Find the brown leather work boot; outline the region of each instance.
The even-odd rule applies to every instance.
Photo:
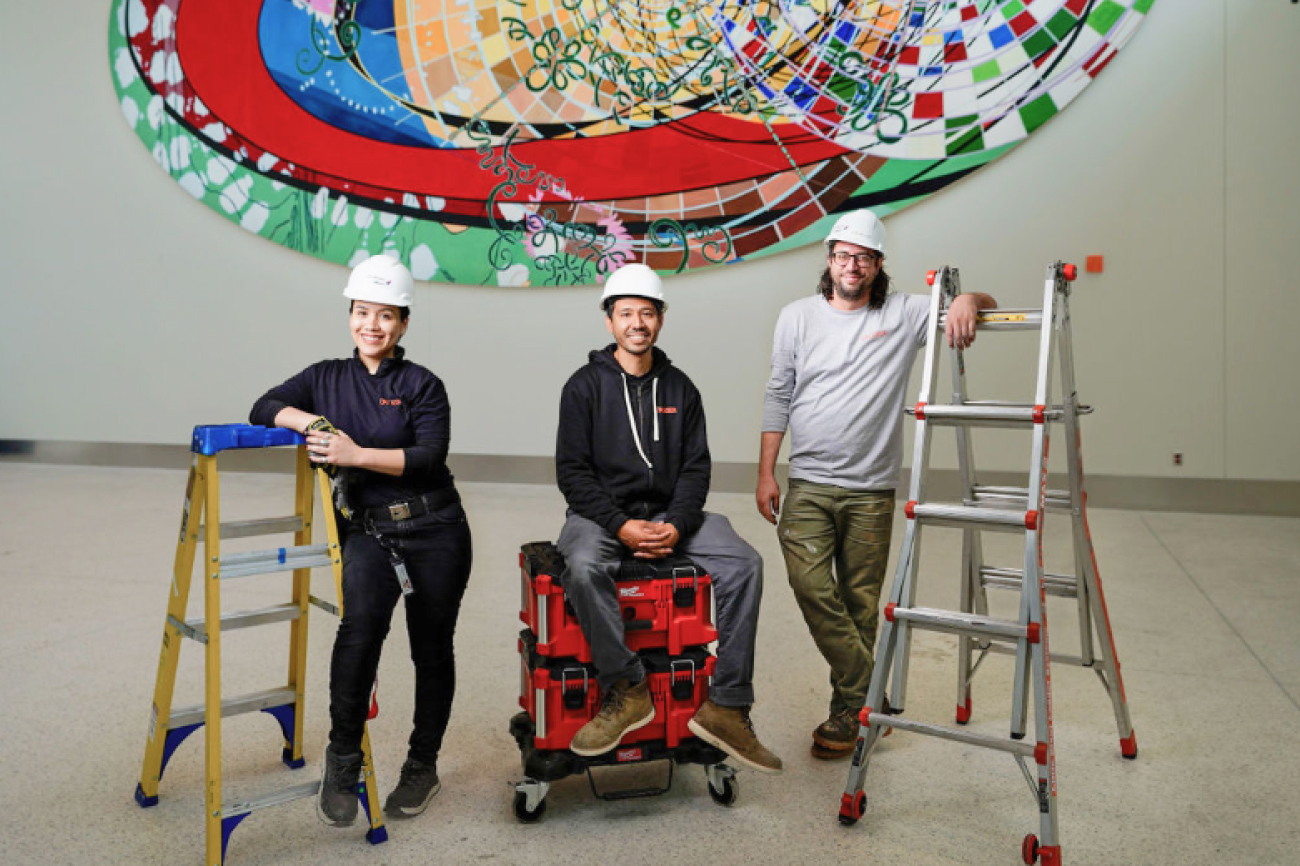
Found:
[[[739,708],[720,706],[707,699],[688,724],[690,731],[706,742],[722,750],[743,766],[764,773],[780,773],[783,768],[781,759],[761,744],[754,732],[748,707]]]
[[[855,746],[859,731],[858,713],[853,710],[846,709],[834,713],[814,730],[812,736],[814,743],[814,756],[821,758],[848,756]]]
[[[615,747],[627,733],[634,731],[650,723],[655,718],[655,711],[649,691],[647,678],[632,686],[625,680],[620,680],[605,694],[600,711],[574,735],[569,748],[573,753],[585,757],[593,757],[606,753]]]

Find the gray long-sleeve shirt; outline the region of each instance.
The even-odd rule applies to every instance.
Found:
[[[864,307],[851,313],[835,309],[820,294],[791,303],[782,310],[775,329],[770,378],[766,390],[762,427],[763,432],[790,432],[790,478],[860,490],[883,490],[898,487],[902,454],[902,412],[904,393],[916,352],[928,338],[929,296],[890,293],[880,310]]]

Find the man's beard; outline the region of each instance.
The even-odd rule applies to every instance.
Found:
[[[859,283],[857,289],[848,289],[841,281],[832,279],[832,283],[836,296],[842,300],[854,303],[862,299],[870,290],[870,283],[864,280]]]

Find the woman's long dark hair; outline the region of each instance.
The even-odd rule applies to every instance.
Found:
[[[891,279],[884,269],[882,265],[869,288],[869,300],[868,305],[870,309],[880,309],[883,305],[891,284]],[[818,290],[828,301],[833,297],[834,289],[829,266],[821,274]]]

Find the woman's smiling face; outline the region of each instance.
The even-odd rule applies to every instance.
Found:
[[[392,356],[400,338],[406,333],[408,323],[401,319],[399,307],[358,300],[353,302],[350,317],[350,328],[354,342],[361,357],[377,361]]]

